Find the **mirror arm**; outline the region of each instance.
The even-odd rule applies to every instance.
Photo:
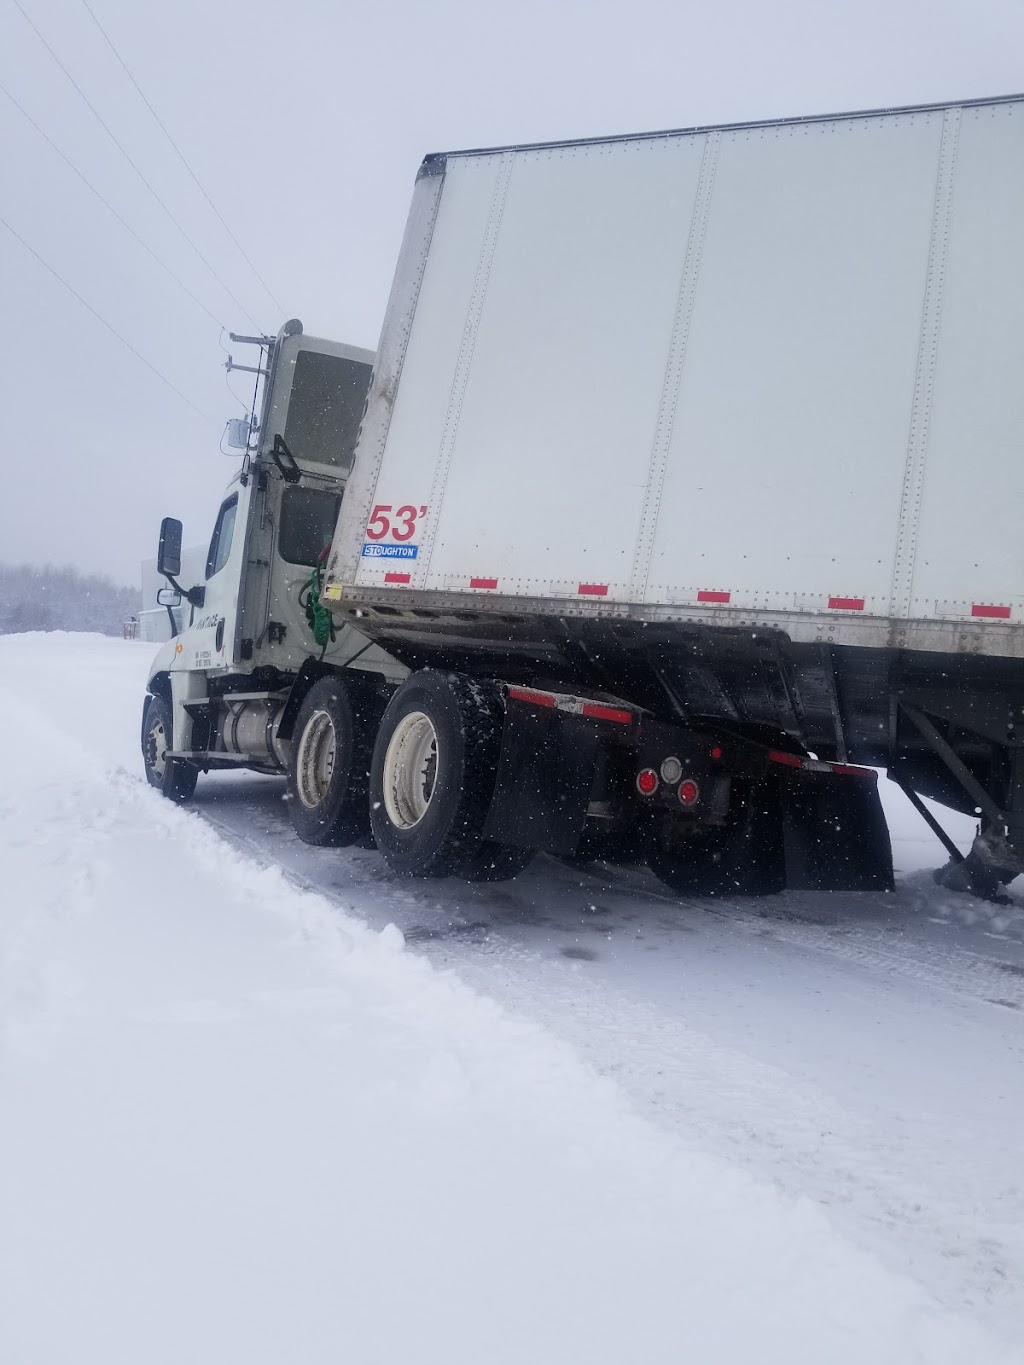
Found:
[[[184,589],[174,576],[165,572],[163,575],[179,595],[195,607],[203,607],[205,600],[205,585],[196,585],[189,589]]]

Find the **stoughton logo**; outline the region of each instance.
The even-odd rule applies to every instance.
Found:
[[[418,554],[418,546],[414,544],[384,544],[373,542],[365,542],[362,549],[362,557],[373,558],[412,560],[416,559]]]

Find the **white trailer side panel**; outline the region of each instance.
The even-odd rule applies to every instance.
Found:
[[[910,614],[915,617],[968,616],[977,604],[1009,608],[1013,619],[1022,620],[1024,596],[1024,104],[963,110],[959,132],[927,451],[919,494],[921,505]]]
[[[1024,238],[1024,102],[1014,101],[448,157],[435,201],[436,215],[404,249],[426,255],[419,292],[392,299],[380,349],[409,333],[401,363],[375,384],[332,556],[328,595],[353,601],[379,593],[470,595],[476,604],[556,600],[567,610],[732,621],[773,620],[800,637],[871,642],[947,649],[950,629],[970,623],[972,649],[1023,652],[1024,552],[1018,530],[1024,505]]]
[[[910,411],[919,343],[942,116],[934,114],[906,120],[884,119],[747,130],[722,136],[645,600],[696,603],[701,590],[728,590],[732,607],[800,609],[826,597],[864,598],[867,610],[888,615]]]
[[[498,168],[496,159],[480,158],[464,164],[462,175],[447,176],[419,292],[415,320],[408,342],[386,432],[386,453],[372,491],[374,504],[390,505],[392,515],[407,505],[415,509],[414,534],[403,539],[405,519],[389,515],[389,526],[397,524],[398,538],[389,533],[382,542],[393,547],[420,540],[419,506],[429,504],[436,463],[447,438],[448,426],[457,431],[457,416],[449,417],[450,397],[459,362],[467,316],[472,312],[477,263],[486,233]],[[363,560],[366,573],[378,579],[395,564],[389,560]],[[375,381],[371,388],[371,405],[377,388]],[[363,526],[358,527],[358,541],[361,546]]]
[[[513,577],[516,593],[576,594],[580,580],[614,585],[615,595],[627,597],[681,265],[680,243],[688,231],[701,165],[701,144],[676,140],[525,153],[514,160],[455,440],[445,483],[436,485],[434,538],[420,570],[423,582],[466,588],[473,575]],[[607,270],[625,249],[631,257],[629,270]]]

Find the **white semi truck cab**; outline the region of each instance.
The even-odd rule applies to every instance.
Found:
[[[191,797],[199,771],[241,767],[263,772],[283,772],[288,761],[286,700],[297,695],[294,686],[342,668],[365,674],[372,688],[400,681],[408,671],[348,624],[334,624],[318,607],[318,580],[344,495],[373,363],[373,352],[303,335],[300,322],[287,323],[276,338],[248,338],[259,346],[263,398],[261,418],[223,497],[211,535],[202,583],[179,583],[182,524],[168,517],[161,528],[157,568],[171,584],[160,595],[163,605],[186,608],[185,627],[159,650],[150,673],[143,729],[144,751],[150,780],[177,801]]]

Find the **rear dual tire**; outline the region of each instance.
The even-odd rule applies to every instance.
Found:
[[[293,827],[302,841],[315,846],[345,846],[364,841],[369,837],[368,794],[369,765],[375,725],[381,711],[361,689],[351,687],[338,676],[321,677],[309,690],[299,709],[294,726],[288,773],[289,811]]]
[[[532,852],[484,839],[483,831],[495,785],[501,748],[503,709],[496,687],[456,674],[424,670],[410,677],[395,693],[384,714],[375,743],[370,774],[370,821],[374,839],[391,870],[404,877],[439,877],[456,875],[471,881],[502,881],[518,874],[531,858]]]
[[[393,872],[401,876],[430,878],[456,875],[467,881],[502,881],[518,875],[534,853],[482,838],[500,757],[503,709],[497,688],[458,675],[425,670],[410,677],[394,694],[382,717],[380,699],[368,689],[336,676],[323,678],[310,689],[295,719],[289,768],[289,808],[293,827],[303,841],[320,847],[375,843]]]

